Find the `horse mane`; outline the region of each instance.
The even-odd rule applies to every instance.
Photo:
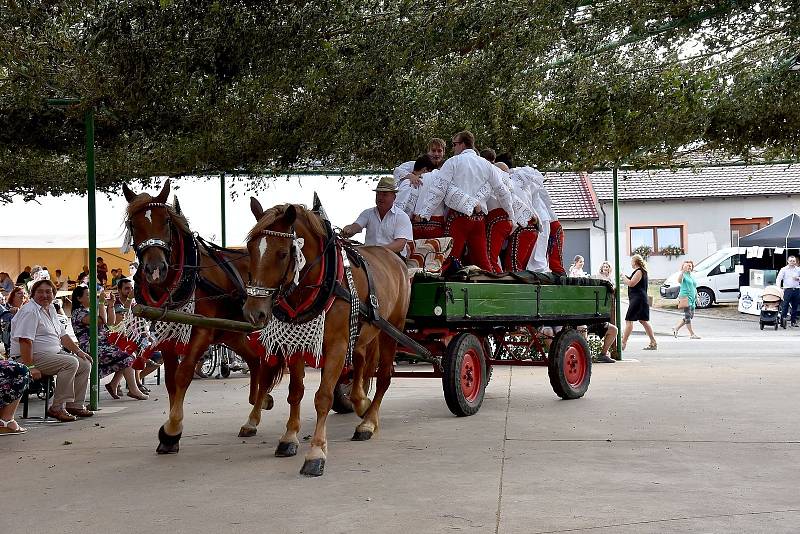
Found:
[[[268,228],[283,216],[290,204],[283,204],[274,206],[264,211],[262,216],[250,231],[247,236],[247,241],[257,238],[262,231]],[[303,205],[297,204],[293,204],[297,213],[297,219],[303,222],[315,235],[321,239],[327,238],[327,232],[320,218]]]
[[[154,197],[146,193],[142,193],[132,200],[128,205],[126,211],[126,221],[129,221],[133,215],[144,209],[146,205],[154,202]],[[169,215],[172,222],[177,226],[179,230],[187,234],[192,234],[187,218],[183,215],[184,214],[176,212],[173,206],[169,204],[165,204],[165,207]]]

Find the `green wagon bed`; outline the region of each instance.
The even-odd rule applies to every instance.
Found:
[[[419,276],[414,279],[408,313],[409,325],[487,326],[492,325],[506,326],[517,325],[575,325],[609,321],[613,297],[612,285],[604,281],[586,278],[572,278],[530,273],[515,273],[501,277],[478,276],[470,278],[452,279]]]

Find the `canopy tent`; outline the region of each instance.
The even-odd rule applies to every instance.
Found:
[[[754,246],[765,247],[794,248],[800,248],[800,217],[796,214],[790,214],[784,218],[739,239],[739,246],[744,247],[750,247]]]
[[[86,196],[67,195],[59,197],[40,197],[34,202],[23,202],[20,198],[2,208],[4,222],[0,223],[0,271],[9,272],[14,279],[25,266],[42,265],[48,266],[52,275],[57,268],[74,279],[88,260],[88,227],[85,213],[88,208]],[[261,192],[248,191],[249,182],[229,180],[226,202],[227,245],[241,246],[247,233],[255,222],[249,207],[249,196],[257,196],[265,208],[275,204],[287,202],[311,205],[314,191],[318,192],[328,215],[334,225],[343,226],[354,221],[362,210],[374,205],[374,178],[363,176],[346,176],[347,188],[343,188],[338,176],[308,176],[277,177]],[[193,231],[214,242],[221,243],[221,224],[218,181],[213,178],[209,180],[188,177],[172,180],[172,196],[177,195]],[[127,203],[121,193],[105,197],[100,194],[97,203],[97,255],[103,257],[109,268],[123,268],[123,273],[128,274],[128,265],[134,256],[120,253],[124,232],[122,221]],[[159,181],[147,191],[155,196],[164,181]]]

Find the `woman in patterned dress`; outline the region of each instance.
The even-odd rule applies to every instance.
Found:
[[[104,377],[113,374],[111,381],[105,386],[110,395],[116,399],[120,398],[116,390],[124,376],[128,390],[127,396],[139,400],[147,400],[148,396],[141,392],[137,386],[133,366],[134,356],[119,349],[108,340],[109,331],[106,325],[109,320],[114,321],[114,313],[113,300],[107,298],[107,302],[98,302],[98,357],[99,377]],[[73,290],[72,298],[73,308],[71,320],[80,347],[88,353],[89,345],[89,291],[87,287],[79,286]],[[102,289],[97,300],[103,299]]]
[[[19,425],[13,417],[24,391],[28,388],[31,378],[31,373],[26,365],[10,360],[0,359],[0,436],[25,433],[27,429]]]

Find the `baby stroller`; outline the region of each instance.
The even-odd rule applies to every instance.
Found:
[[[759,318],[760,329],[763,330],[766,324],[773,326],[776,331],[779,325],[785,327],[785,319],[781,320],[781,309],[782,305],[783,291],[776,286],[767,286],[764,290],[762,297],[762,306],[760,312],[760,320]]]

